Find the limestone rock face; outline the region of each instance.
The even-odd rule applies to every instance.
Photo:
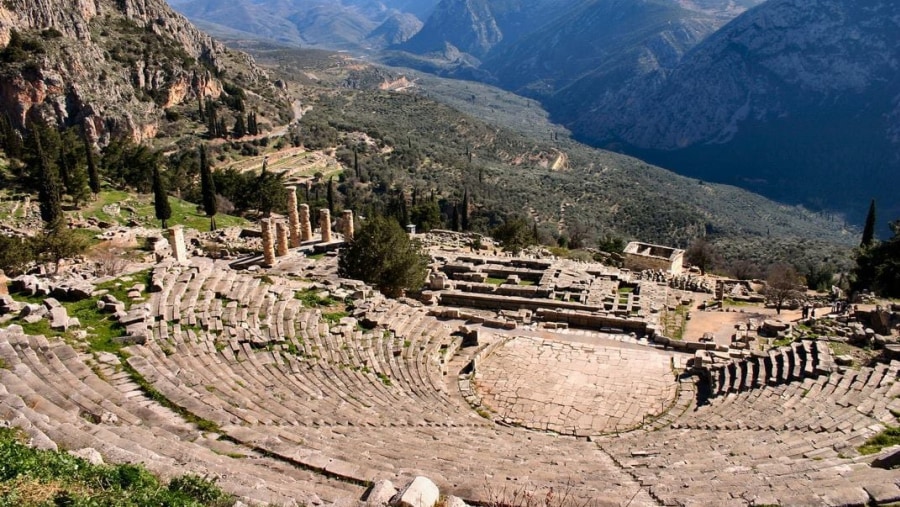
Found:
[[[223,81],[215,75],[241,76],[240,86],[258,91],[274,88],[265,75],[246,54],[231,51],[191,25],[185,18],[171,10],[165,0],[6,0],[0,4],[0,46],[9,44],[14,29],[22,39],[39,42],[40,50],[28,49],[13,62],[5,63],[0,71],[0,110],[8,114],[15,127],[22,128],[28,117],[41,117],[51,123],[63,126],[84,125],[93,140],[104,143],[112,136],[125,136],[137,141],[156,136],[166,108],[185,103],[194,104],[201,97],[216,98],[224,93]]]
[[[440,495],[439,488],[429,479],[418,475],[414,480],[409,483],[405,488],[392,499],[390,505],[393,507],[433,507],[439,499]]]

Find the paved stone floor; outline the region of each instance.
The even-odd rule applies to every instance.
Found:
[[[474,383],[486,406],[495,411],[501,420],[530,428],[584,436],[629,430],[641,424],[645,416],[656,415],[664,411],[676,397],[676,381],[671,369],[671,354],[649,349],[556,342],[533,337],[518,337],[510,341],[479,364]]]

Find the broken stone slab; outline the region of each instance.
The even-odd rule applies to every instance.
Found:
[[[11,291],[23,293],[30,296],[45,296],[49,294],[49,288],[47,284],[43,282],[33,275],[22,275],[12,280],[9,285]]]
[[[19,313],[21,310],[22,305],[16,301],[10,296],[7,294],[0,294],[0,315],[3,315]]]
[[[61,331],[65,331],[69,328],[70,319],[65,308],[61,306],[51,308],[49,317],[51,329]]]
[[[465,502],[465,501],[458,497],[450,495],[445,498],[444,507],[470,507]]]
[[[21,318],[23,321],[29,324],[34,324],[43,320],[43,315],[35,314],[31,314]]]
[[[392,498],[397,494],[397,490],[391,481],[387,480],[382,480],[376,482],[372,487],[366,499],[366,507],[387,507]]]
[[[62,306],[60,302],[55,298],[49,297],[43,300],[43,306],[48,310],[53,310],[54,308],[58,308]]]
[[[440,493],[438,487],[428,478],[421,476],[417,476],[399,493],[393,497],[390,503],[391,507],[433,507],[438,501],[440,497]]]
[[[66,301],[71,301],[75,302],[90,298],[95,289],[91,284],[84,283],[67,284],[69,283],[59,285],[53,288],[50,294],[53,297]]]

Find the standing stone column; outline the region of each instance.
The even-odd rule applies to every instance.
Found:
[[[296,192],[296,187],[287,187],[288,193],[288,212],[290,240],[290,247],[295,248],[299,247],[301,243],[301,231],[300,220],[298,210],[298,204]]]
[[[287,224],[282,221],[279,221],[275,224],[276,228],[276,256],[281,257],[287,255],[289,250],[289,236]]]
[[[264,219],[260,222],[261,226],[261,230],[263,251],[263,260],[264,265],[270,267],[274,265],[275,261],[275,256],[273,234],[271,223],[269,219]]]
[[[342,217],[343,233],[345,241],[351,241],[354,237],[354,219],[352,210],[343,210]]]
[[[8,278],[5,274],[3,270],[0,270],[0,295],[9,295],[8,282]]]
[[[310,209],[307,204],[303,204],[299,206],[300,210],[300,229],[301,241],[310,241],[312,238],[312,229],[310,219]]]
[[[319,216],[320,220],[321,235],[321,239],[323,243],[328,243],[332,241],[331,228],[331,222],[330,213],[328,209],[320,209]]]
[[[184,237],[183,226],[181,225],[176,225],[168,229],[169,237],[169,241],[173,254],[173,256],[178,263],[183,263],[187,262],[187,254]]]

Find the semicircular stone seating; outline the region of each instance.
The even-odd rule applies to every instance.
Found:
[[[254,501],[315,503],[363,496],[363,484],[386,478],[398,483],[420,474],[435,480],[443,492],[476,501],[488,501],[502,491],[552,488],[598,505],[774,504],[861,505],[900,497],[897,472],[871,467],[872,457],[859,456],[854,448],[887,425],[896,424],[897,364],[758,385],[720,394],[698,408],[691,378],[683,378],[671,410],[642,430],[586,439],[499,425],[478,415],[457,390],[460,340],[447,323],[429,316],[425,309],[373,296],[351,317],[333,313],[331,308],[308,308],[296,295],[310,289],[310,282],[238,273],[214,261],[194,258],[189,266],[160,264],[152,270],[152,296],[146,305],[133,306],[126,317],[128,334],[146,337],[145,344],[126,347],[128,367],[176,407],[210,423],[204,431],[146,397],[114,358],[81,354],[62,343],[0,330],[0,354],[8,368],[0,369],[0,417],[24,429],[38,446],[69,448],[95,447],[110,461],[141,461],[163,475],[193,471],[218,477],[224,488]]]

